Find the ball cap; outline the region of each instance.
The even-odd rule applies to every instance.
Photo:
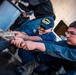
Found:
[[[52,18],[43,18],[41,21],[40,26],[45,27],[43,28],[48,29],[54,27],[54,22]]]

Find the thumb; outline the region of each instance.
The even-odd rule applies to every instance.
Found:
[[[15,31],[11,32],[14,33],[16,35],[21,32]]]

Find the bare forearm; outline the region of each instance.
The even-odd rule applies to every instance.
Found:
[[[27,40],[42,40],[42,38],[38,36],[26,36],[22,39]]]
[[[43,43],[30,41],[27,41],[23,42],[21,46],[22,46],[23,49],[28,50],[36,50],[40,51],[45,52],[46,48],[45,50],[45,45]]]
[[[36,46],[36,49],[40,51],[45,52],[46,48],[45,50],[45,45],[42,43],[35,42]]]

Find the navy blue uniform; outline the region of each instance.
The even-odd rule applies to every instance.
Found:
[[[53,32],[47,33],[48,34],[39,35],[38,33],[38,29],[36,32],[35,30],[31,31],[32,30],[28,29],[24,31],[26,32],[26,33],[31,36],[39,36],[43,39],[41,40],[52,41],[52,42],[56,41],[56,37]],[[28,62],[33,60],[36,56],[35,53],[38,53],[34,51],[28,51],[21,49],[19,49],[19,55],[21,59],[24,64]],[[44,61],[47,62],[51,59],[50,58],[52,57],[41,52],[39,55],[39,57],[42,57],[40,58],[43,63]],[[44,60],[47,59],[46,61]]]
[[[29,6],[27,7],[25,7],[25,11],[29,12],[28,11],[26,8],[28,8],[30,12],[32,9],[34,12],[35,19],[31,20],[26,23],[26,22],[20,27],[20,31],[24,31],[30,36],[39,36],[43,39],[41,40],[52,41],[56,41],[56,38],[54,34],[53,33],[53,32],[42,35],[39,35],[37,32],[37,30],[40,25],[42,19],[48,17],[46,18],[50,18],[51,24],[52,22],[54,26],[55,15],[53,11],[52,5],[50,1],[51,0],[22,0],[29,3]],[[33,52],[35,51],[27,51],[20,49],[19,51],[19,55],[22,60],[22,61],[24,64],[30,61],[33,61],[31,60],[37,56],[33,55],[34,53]],[[50,58],[51,56],[43,54],[45,53],[40,53],[40,57],[41,57],[45,60]]]

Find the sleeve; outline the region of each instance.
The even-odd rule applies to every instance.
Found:
[[[25,29],[24,31],[27,35],[32,36],[33,32],[29,29]]]
[[[45,52],[50,55],[53,56],[60,58],[69,60],[75,62],[76,62],[76,49],[72,49],[67,47],[66,45],[66,47],[52,43],[45,43],[46,51]]]
[[[53,33],[53,32],[45,34],[41,35],[38,35],[43,39],[41,40],[48,41],[53,41],[51,42],[56,41],[56,37]]]
[[[28,1],[30,5],[34,6],[44,3],[45,3],[49,0],[30,0]]]

